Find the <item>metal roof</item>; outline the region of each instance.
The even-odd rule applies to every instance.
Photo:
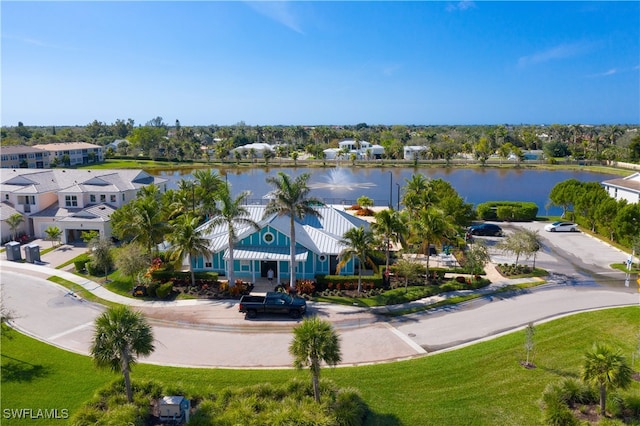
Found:
[[[251,260],[286,261],[290,260],[290,254],[289,247],[242,246],[233,250],[234,256],[234,260]],[[306,261],[308,252],[301,248],[297,248],[295,258],[296,261]],[[228,261],[229,256],[228,249],[226,249],[223,258]]]
[[[314,208],[322,217],[316,217],[308,215],[302,219],[294,221],[296,242],[308,250],[318,254],[339,254],[344,247],[340,242],[345,232],[350,229],[362,226],[368,229],[369,223],[362,219],[351,215],[333,206],[319,206]],[[260,229],[268,226],[290,238],[290,217],[273,215],[262,219],[266,205],[249,205],[245,207],[249,213],[248,217],[259,225]],[[228,230],[225,224],[218,225],[212,229],[208,229],[210,225],[211,221],[203,225],[198,229],[207,229],[204,237],[210,240],[209,247],[212,252],[219,252],[228,248]],[[236,226],[235,231],[239,241],[259,231],[249,226]],[[236,245],[234,249],[234,259],[236,251],[245,247]]]

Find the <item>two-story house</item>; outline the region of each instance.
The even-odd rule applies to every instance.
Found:
[[[37,170],[27,169],[0,169],[0,200],[25,216],[28,234],[40,238],[46,238],[44,230],[50,226],[58,227],[62,232],[62,243],[77,241],[83,231],[95,230],[105,237],[111,237],[110,215],[114,211],[135,198],[140,188],[152,184],[159,185],[162,191],[166,191],[166,179],[152,176],[141,170],[94,170],[86,169],[80,170],[58,169]]]
[[[42,144],[34,145],[34,148],[42,149],[49,152],[50,156],[50,163],[57,163],[58,166],[72,166],[104,162],[103,148],[101,146],[83,142],[71,142],[69,143],[60,143]]]

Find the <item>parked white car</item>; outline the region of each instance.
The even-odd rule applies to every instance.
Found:
[[[577,224],[570,222],[566,222],[558,221],[553,223],[545,225],[544,229],[548,232],[577,232]]]

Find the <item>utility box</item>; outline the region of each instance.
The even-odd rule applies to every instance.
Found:
[[[181,396],[164,396],[158,401],[159,417],[160,421],[170,421],[176,423],[188,423],[189,419],[190,401]]]
[[[5,244],[7,260],[14,261],[21,261],[22,259],[20,246],[20,242],[12,241],[6,244]]]
[[[41,258],[40,257],[40,249],[39,245],[35,244],[30,244],[25,246],[25,258],[26,262],[31,263],[33,263],[40,262]]]

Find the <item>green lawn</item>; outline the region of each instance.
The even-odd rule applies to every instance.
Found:
[[[324,369],[322,374],[342,386],[357,388],[373,412],[368,419],[368,425],[538,425],[541,414],[538,401],[547,383],[578,375],[583,355],[596,339],[621,348],[630,362],[633,351],[637,350],[640,319],[640,307],[630,307],[583,313],[536,326],[534,363],[538,367],[529,371],[518,364],[525,358],[523,331],[454,351],[402,362],[370,366]],[[94,390],[119,376],[112,373],[94,369],[90,358],[65,352],[13,332],[2,340],[2,383],[1,404],[3,409],[20,408],[67,408],[72,413],[93,395]],[[241,386],[265,382],[280,383],[294,376],[307,377],[307,371],[274,370],[191,369],[140,364],[133,367],[132,379],[153,379],[170,386],[182,388],[191,395],[220,390],[229,386]],[[640,393],[640,383],[636,382],[626,393]],[[27,424],[32,422],[9,422],[3,419],[2,424]]]

